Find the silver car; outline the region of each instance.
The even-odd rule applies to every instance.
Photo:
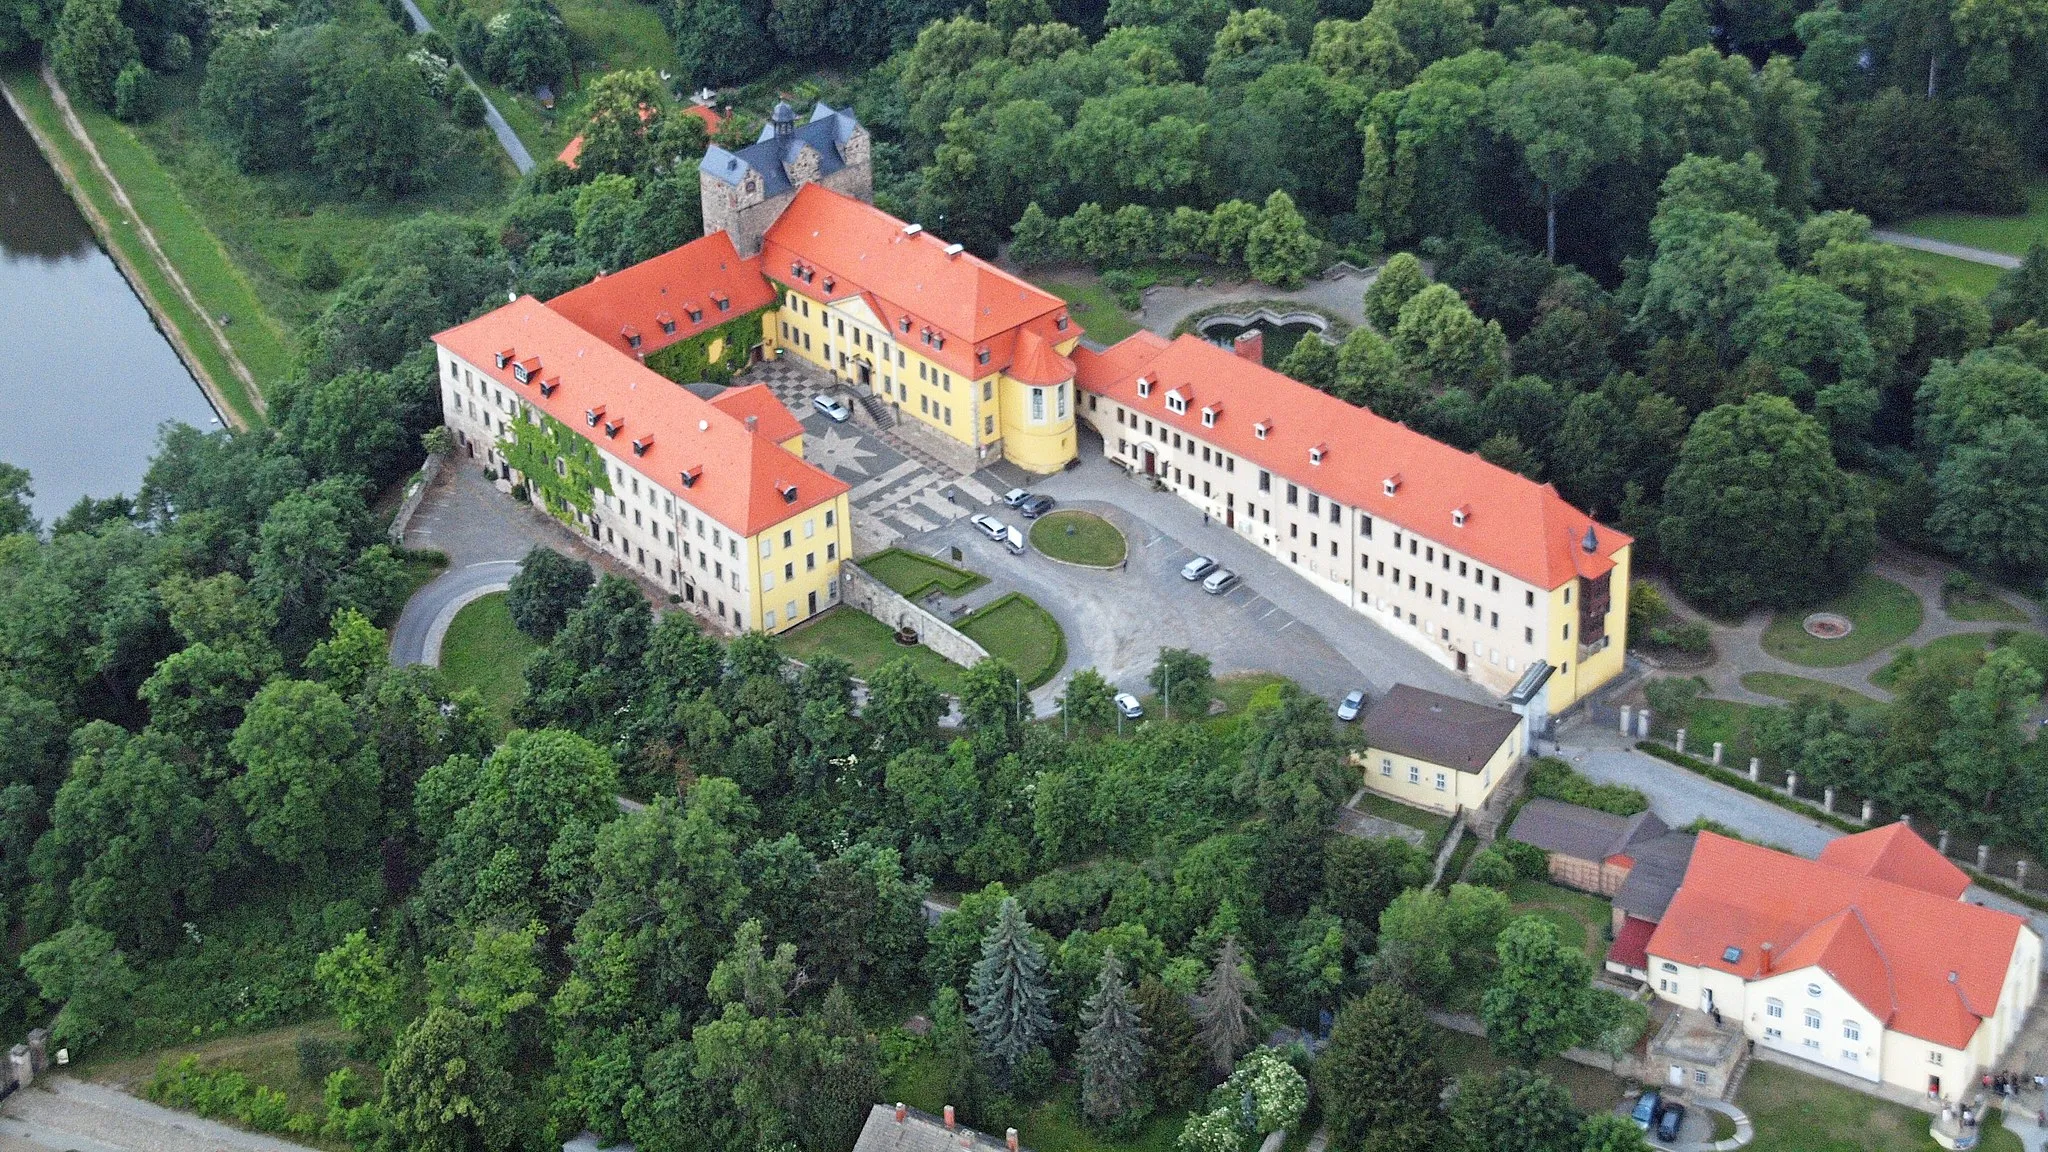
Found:
[[[1141,704],[1135,696],[1126,692],[1120,692],[1114,695],[1114,703],[1120,715],[1127,719],[1137,719],[1144,717],[1144,710]]]
[[[1216,561],[1209,557],[1198,555],[1188,562],[1181,570],[1181,575],[1183,579],[1191,582],[1199,580],[1216,570],[1218,566]]]
[[[1235,587],[1238,582],[1238,578],[1236,574],[1226,569],[1218,569],[1209,575],[1203,582],[1202,586],[1205,592],[1214,595],[1220,595]]]
[[[812,404],[815,409],[835,422],[843,423],[850,419],[851,411],[845,402],[836,395],[821,394],[813,397]]]
[[[1340,721],[1351,722],[1358,718],[1362,710],[1366,695],[1363,690],[1354,690],[1345,696],[1337,708],[1336,715]]]
[[[970,517],[970,523],[977,529],[993,541],[1002,542],[1008,537],[1010,529],[1003,522],[985,514],[976,514]]]

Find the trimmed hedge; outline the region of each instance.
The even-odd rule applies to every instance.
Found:
[[[1642,792],[1626,785],[1596,784],[1572,768],[1566,761],[1553,757],[1540,757],[1531,764],[1527,777],[1529,794],[1621,816],[1631,816],[1648,809],[1648,800]]]

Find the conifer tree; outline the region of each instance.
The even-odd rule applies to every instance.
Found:
[[[1199,1045],[1197,1028],[1184,997],[1150,976],[1139,983],[1136,996],[1147,1045],[1147,1068],[1152,1084],[1153,1103],[1161,1110],[1179,1110],[1193,1105],[1206,1085],[1202,1081],[1205,1057]]]
[[[1084,1004],[1082,1018],[1087,1027],[1081,1038],[1078,1057],[1082,1077],[1081,1102],[1086,1118],[1101,1123],[1125,1119],[1135,1120],[1141,1110],[1140,1088],[1146,1071],[1147,1040],[1130,987],[1124,980],[1122,964],[1111,950],[1105,953],[1097,990]]]
[[[1260,990],[1233,936],[1225,938],[1214,969],[1204,984],[1194,1011],[1201,1046],[1208,1055],[1212,1070],[1217,1077],[1228,1075],[1238,1054],[1254,1041],[1258,1015],[1252,1003]]]
[[[982,1054],[1009,1071],[1051,1033],[1053,1025],[1049,1007],[1050,991],[1046,978],[1044,955],[1016,898],[1003,901],[995,922],[983,939],[982,957],[972,975],[969,988],[972,1024]]]

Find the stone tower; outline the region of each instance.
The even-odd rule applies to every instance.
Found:
[[[871,203],[873,186],[869,133],[848,112],[835,110],[821,102],[815,105],[807,122],[800,122],[788,102],[778,103],[757,142],[733,152],[713,144],[700,163],[700,194],[705,233],[727,231],[741,256],[758,254],[765,233],[804,183],[816,182]]]

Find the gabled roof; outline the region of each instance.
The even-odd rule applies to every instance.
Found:
[[[1638,846],[1668,834],[1668,827],[1648,810],[1631,816],[1622,816],[1537,796],[1525,803],[1507,833],[1511,839],[1579,859],[1600,862],[1619,855],[1633,856]]]
[[[433,337],[439,344],[533,406],[632,465],[634,469],[744,537],[846,493],[848,486],[779,446],[769,436],[750,433],[741,417],[658,375],[529,295]],[[600,423],[617,421],[617,433],[609,438],[587,421],[592,413],[601,413]],[[519,364],[531,364],[528,383],[520,384],[512,369]],[[510,352],[506,368],[496,366],[499,352]],[[691,469],[697,473],[688,487],[680,477]],[[783,493],[794,487],[796,500],[786,500]],[[644,451],[634,453],[633,442],[643,441]],[[549,395],[542,395],[541,384],[550,383]]]
[[[1823,848],[1817,859],[1822,863],[1920,889],[1949,900],[1958,899],[1971,882],[1968,875],[1901,822],[1896,824],[1835,839]]]
[[[904,1119],[898,1120],[894,1109],[879,1104],[872,1107],[864,1126],[851,1152],[1002,1152],[1006,1152],[1005,1141],[972,1131],[963,1125],[951,1130],[947,1129],[942,1120],[916,1109],[904,1109]]]
[[[773,123],[765,125],[758,141],[734,152],[712,144],[700,162],[700,172],[729,184],[738,185],[750,169],[761,175],[765,196],[772,197],[787,193],[792,186],[784,166],[806,145],[819,153],[818,175],[822,178],[846,167],[841,148],[860,127],[850,114],[832,109],[821,102],[814,107],[810,121],[795,128],[787,140],[776,140]]]
[[[1322,392],[1189,334],[1168,343],[1142,332],[1099,354],[1082,348],[1074,352],[1078,384],[1325,495],[1424,536],[1497,570],[1544,589],[1555,589],[1576,576],[1600,577],[1613,569],[1615,555],[1634,541],[1568,504],[1552,485],[1541,484]],[[1165,408],[1164,391],[1190,384],[1201,405],[1219,401],[1225,410],[1212,427],[1205,427],[1195,406],[1177,414]],[[1157,385],[1146,398],[1138,395],[1136,380],[1141,374]],[[1311,448],[1324,447],[1319,463],[1311,463]],[[1582,547],[1590,529],[1595,541],[1591,553]],[[1263,439],[1253,430],[1259,423],[1268,426]]]
[[[803,426],[767,385],[758,383],[725,390],[710,400],[712,404],[745,422],[750,417],[754,418],[753,432],[777,444],[784,444],[803,433]]]
[[[1521,724],[1521,717],[1503,708],[1479,704],[1398,683],[1376,702],[1361,720],[1369,747],[1469,773],[1478,773]]]
[[[758,257],[740,258],[728,233],[720,231],[699,238],[663,254],[597,279],[550,300],[547,306],[622,353],[646,355],[775,302],[777,294],[763,277]],[[628,328],[641,339],[637,351],[626,334]],[[676,325],[673,334],[662,331],[664,317]],[[721,311],[715,302],[723,295],[729,306]]]
[[[1629,854],[1634,862],[1622,884],[1613,897],[1613,905],[1629,916],[1655,923],[1662,919],[1684,878],[1696,841],[1694,833],[1668,831],[1659,836],[1630,845]]]
[[[2021,930],[2030,931],[2020,917],[1821,860],[1806,859],[1710,833],[1700,834],[1684,879],[1648,946],[1650,956],[1735,974],[1746,980],[1810,967],[1826,972],[1887,1027],[1952,1049],[1967,1046],[1982,1019],[1994,1014]]]
[[[1020,329],[1027,329],[1050,346],[1078,339],[1082,332],[1061,299],[863,201],[814,183],[804,185],[765,235],[761,257],[764,273],[802,295],[826,305],[861,296],[896,340],[969,380],[1030,362],[1030,370],[1042,377],[1059,368],[1050,358],[1019,346]],[[943,347],[926,337],[943,337]],[[797,266],[809,274],[795,276]]]
[[[1646,947],[1657,925],[1653,922],[1630,916],[1624,918],[1623,926],[1616,936],[1606,958],[1608,962],[1620,964],[1626,968],[1638,971],[1646,971],[1648,964]]]

